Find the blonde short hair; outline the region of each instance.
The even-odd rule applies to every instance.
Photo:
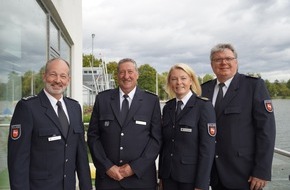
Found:
[[[201,95],[201,87],[197,77],[193,69],[186,64],[182,63],[178,63],[171,67],[167,76],[166,87],[165,86],[166,91],[170,97],[171,98],[177,97],[176,96],[173,90],[171,89],[170,84],[170,80],[171,74],[174,69],[180,69],[184,71],[184,72],[188,74],[191,79],[193,84],[192,84],[190,88],[192,92],[199,96]]]

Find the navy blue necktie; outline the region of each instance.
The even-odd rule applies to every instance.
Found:
[[[123,125],[126,119],[129,109],[129,102],[127,98],[129,97],[129,96],[125,94],[124,96],[123,94],[124,99],[122,103],[121,112],[121,121],[122,125]]]
[[[177,103],[176,112],[176,117],[181,111],[181,107],[183,103],[180,99]]]
[[[58,110],[58,114],[59,120],[61,124],[62,129],[65,136],[67,136],[69,125],[69,123],[66,115],[62,107],[62,105],[60,101],[57,102]]]
[[[226,85],[224,83],[220,83],[219,85],[219,89],[216,100],[215,104],[215,108],[216,114],[220,108],[220,105],[222,101],[223,97],[223,89],[222,88]]]

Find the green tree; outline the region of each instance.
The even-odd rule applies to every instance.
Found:
[[[22,77],[22,96],[25,97],[32,95],[38,94],[42,89],[43,87],[42,75],[43,75],[45,67],[44,66],[38,71],[40,72],[35,73],[35,72],[30,70],[24,73],[24,74]],[[32,88],[34,89],[31,89]]]
[[[5,100],[6,90],[5,91],[6,87],[6,83],[0,83],[0,100]]]
[[[290,79],[289,79],[286,84],[287,88],[290,89]]]
[[[139,75],[138,84],[142,89],[147,90],[154,93],[156,92],[156,70],[148,64],[143,64],[145,65],[141,65],[138,69],[139,71]]]
[[[45,66],[41,67],[43,68],[40,68],[39,72],[34,75],[34,81],[35,79],[34,84],[35,84],[34,86],[35,90],[34,88],[34,93],[37,94],[43,89],[44,85],[42,77],[44,72],[45,72],[44,69],[45,71]]]
[[[102,59],[96,59],[95,56],[94,56],[91,54],[87,55],[83,54],[83,67],[91,67],[92,59],[93,57],[93,63],[94,61],[93,67],[97,67],[101,65],[102,63]]]
[[[279,95],[283,98],[287,97],[289,94],[290,93],[290,89],[288,87],[287,89],[286,83],[283,83],[279,89]]]
[[[117,66],[118,66],[117,62],[110,62],[107,64],[107,68],[108,74],[112,74],[113,76],[113,78],[115,82],[115,84],[118,84],[117,71]]]
[[[30,70],[26,72],[25,72],[23,76],[22,77],[22,96],[25,97],[31,95],[33,95],[33,91],[35,90],[31,88],[34,88],[34,72]]]
[[[201,84],[211,80],[214,79],[214,76],[210,74],[207,74],[203,77],[202,82]]]
[[[270,80],[265,80],[265,84],[268,90],[271,97],[273,97],[277,96],[278,91],[277,90],[276,86],[269,81]]]
[[[165,90],[166,85],[167,81],[166,82],[167,78],[168,72],[163,72],[162,74],[158,74],[158,95],[160,100],[166,100],[168,99],[168,95]]]
[[[202,84],[202,80],[203,81],[201,77],[199,75],[198,78],[199,84]]]

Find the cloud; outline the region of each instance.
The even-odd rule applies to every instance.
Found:
[[[290,37],[290,18],[288,12],[290,8],[290,2],[283,0],[267,0],[255,2],[248,0],[238,1],[226,0],[222,1],[206,0],[201,1],[183,0],[179,1],[173,0],[148,0],[144,1],[136,0],[103,0],[97,1],[83,0],[83,53],[88,54],[92,53],[92,42],[94,45],[94,54],[97,58],[101,54],[105,62],[116,61],[125,57],[130,57],[136,60],[139,65],[147,63],[156,69],[159,73],[167,71],[173,64],[182,62],[188,64],[201,76],[212,73],[209,61],[209,53],[211,48],[218,43],[225,42],[233,43],[238,52],[240,73],[260,73],[262,77],[271,80],[290,80]],[[95,33],[95,37],[92,41],[91,33]]]

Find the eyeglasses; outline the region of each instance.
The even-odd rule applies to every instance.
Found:
[[[237,58],[231,57],[227,57],[225,58],[220,58],[212,59],[213,62],[218,63],[222,63],[224,61],[227,63],[229,63],[235,59]]]

